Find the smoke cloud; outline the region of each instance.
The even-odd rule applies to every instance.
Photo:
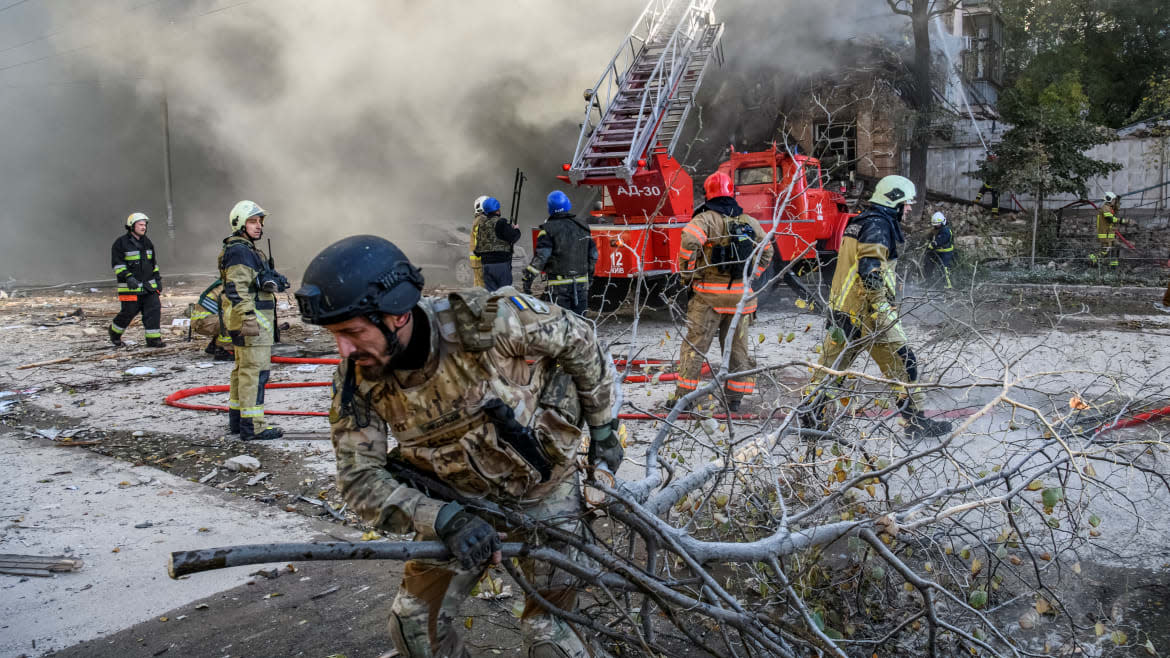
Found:
[[[369,232],[404,242],[407,252],[458,252],[456,247],[427,248],[469,220],[472,200],[482,193],[499,197],[507,212],[514,168],[528,173],[521,224],[532,227],[544,217],[543,196],[561,185],[554,177],[572,154],[584,105],[581,92],[592,85],[643,5],[638,1],[553,2],[533,0],[507,2],[372,0],[106,0],[56,11],[44,0],[34,0],[0,15],[0,111],[6,134],[0,165],[0,280],[61,281],[108,276],[108,250],[130,211],[147,212],[164,271],[213,271],[229,208],[242,197],[255,200],[270,212],[267,228],[281,268],[295,274],[326,244],[346,235]],[[832,70],[834,49],[824,45],[890,20],[883,0],[839,0],[811,3],[722,0],[715,9],[726,26],[727,66],[708,71],[704,99],[725,99],[793,74]],[[713,103],[704,110],[710,142],[724,143],[740,124],[771,125],[773,109]],[[168,240],[164,197],[162,101],[168,102],[176,237]],[[420,258],[433,274],[445,259],[430,253]]]

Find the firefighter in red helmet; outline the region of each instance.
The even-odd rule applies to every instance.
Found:
[[[758,301],[751,295],[751,282],[766,271],[773,257],[773,250],[760,223],[744,211],[735,200],[732,180],[727,173],[719,171],[708,177],[704,184],[706,203],[697,209],[690,222],[683,228],[678,255],[679,273],[692,291],[687,310],[687,335],[681,348],[676,399],[697,389],[703,363],[713,338],[718,334],[722,348],[731,350],[729,367],[732,374],[753,369],[756,364],[748,346],[748,336]],[[730,411],[738,410],[743,397],[754,392],[755,376],[742,375],[730,378],[725,383],[727,406]],[[744,292],[748,293],[729,345],[727,335]]]

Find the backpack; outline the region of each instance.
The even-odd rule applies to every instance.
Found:
[[[712,264],[716,266],[718,271],[729,276],[731,281],[737,281],[743,279],[743,267],[745,262],[749,260],[756,247],[756,232],[750,223],[729,217],[727,221],[727,237],[712,248]]]

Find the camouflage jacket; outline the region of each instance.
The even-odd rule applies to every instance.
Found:
[[[365,519],[381,529],[399,533],[411,531],[430,537],[438,509],[444,504],[396,480],[386,468],[392,436],[397,443],[398,457],[470,496],[481,496],[504,503],[537,500],[573,474],[576,454],[581,444],[583,423],[599,426],[612,420],[616,373],[598,345],[591,324],[575,315],[504,286],[492,294],[480,289],[461,291],[444,298],[423,298],[417,307],[425,314],[430,326],[430,355],[421,370],[394,370],[388,376],[368,381],[352,363],[343,362],[335,375],[330,419],[337,464],[339,489],[346,501]],[[496,398],[512,409],[519,424],[529,428],[553,468],[547,480],[510,444],[504,441],[482,407]]]
[[[754,230],[756,244],[765,239],[767,234],[755,218],[745,213],[735,216],[727,216],[709,208],[696,214],[682,230],[678,255],[679,274],[689,278],[695,297],[706,303],[719,314],[733,314],[744,292],[744,280],[721,271],[712,255],[717,246],[726,245],[730,236],[730,226],[733,222],[746,223]],[[773,248],[769,243],[761,252],[756,266],[749,272],[750,278],[759,276],[766,271],[772,260]],[[743,313],[751,313],[757,311],[757,300],[749,299],[745,304]]]

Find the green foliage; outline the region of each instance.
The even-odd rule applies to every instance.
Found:
[[[1138,108],[1130,118],[1130,122],[1136,122],[1157,117],[1162,117],[1170,114],[1170,67],[1164,72],[1155,75],[1148,81],[1146,93],[1142,98]]]
[[[1021,78],[1015,87],[1005,92],[1000,103],[1000,111],[1005,122],[1013,125],[996,148],[996,158],[980,162],[978,177],[996,188],[1030,192],[1040,196],[1061,192],[1086,195],[1088,179],[1121,169],[1119,164],[1092,159],[1084,153],[1094,146],[1116,140],[1116,134],[1112,130],[1096,125],[1087,120],[1089,100],[1075,74],[1068,73],[1053,79]]]
[[[1009,88],[1024,79],[1054,79],[1070,74],[1080,81],[1089,100],[1088,109],[1090,122],[1117,128],[1126,124],[1139,108],[1158,74],[1170,70],[1170,6],[1163,0],[998,0],[1005,24],[1005,67]]]

